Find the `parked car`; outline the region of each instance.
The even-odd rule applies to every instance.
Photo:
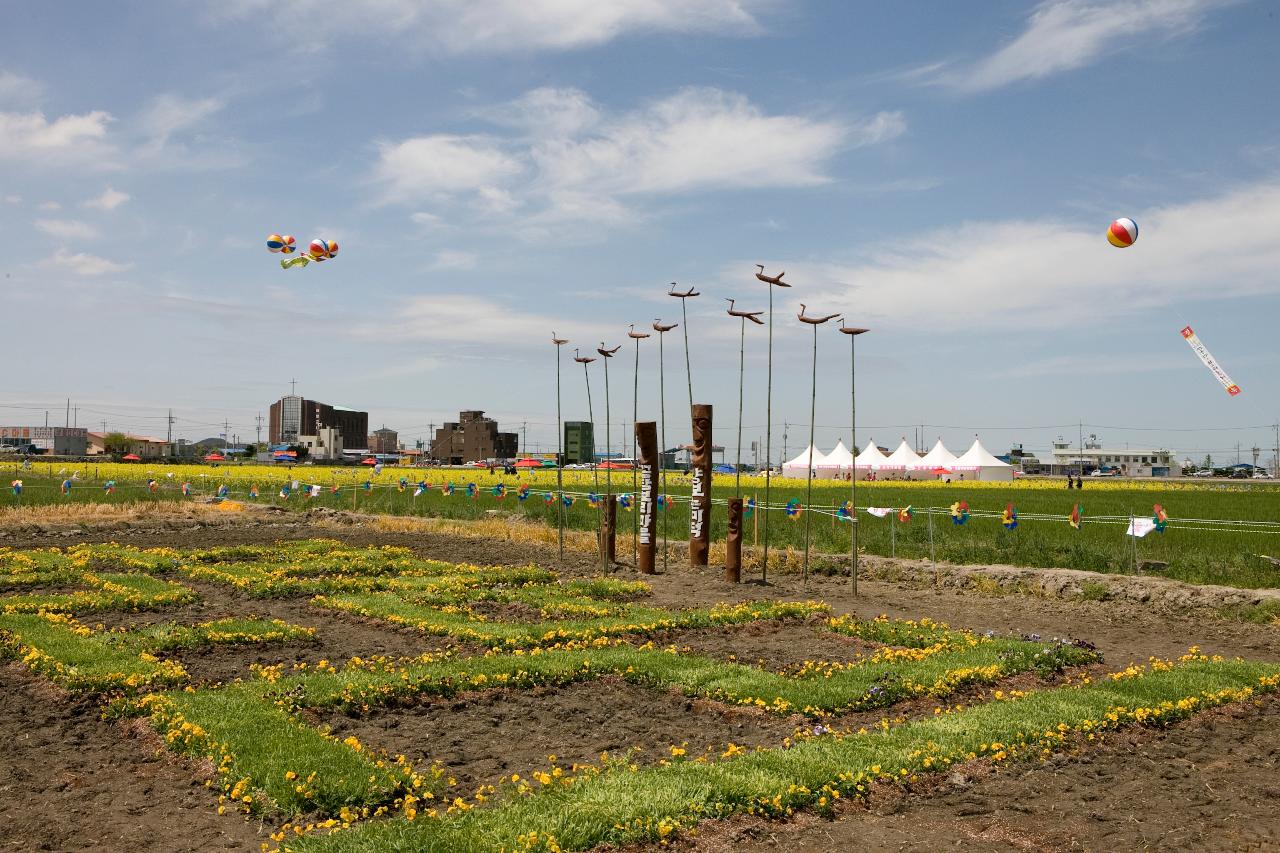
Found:
[[[1114,469],[1097,469],[1091,472],[1090,476],[1095,477],[1113,477],[1118,476],[1118,472]]]
[[[1200,478],[1210,478],[1214,476],[1214,472],[1209,469],[1202,469],[1194,472],[1189,476]]]
[[[1271,479],[1271,475],[1265,472],[1261,471],[1257,471],[1252,474],[1252,479]]]

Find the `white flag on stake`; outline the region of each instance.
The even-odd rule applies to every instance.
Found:
[[[867,507],[866,511],[870,514],[877,517],[882,518],[886,517],[894,511],[890,508],[872,507]]]
[[[1156,522],[1153,518],[1141,517],[1135,517],[1131,521],[1129,526],[1126,531],[1126,535],[1133,536],[1139,538],[1145,537],[1149,533],[1156,529]]]

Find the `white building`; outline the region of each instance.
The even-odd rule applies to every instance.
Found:
[[[1166,477],[1180,474],[1182,465],[1176,460],[1176,454],[1173,450],[1141,447],[1111,448],[1103,446],[1096,436],[1091,436],[1085,442],[1082,451],[1060,438],[1053,442],[1051,465],[1051,473],[1074,472],[1082,468],[1086,472],[1099,469],[1116,470],[1121,476],[1136,477]]]

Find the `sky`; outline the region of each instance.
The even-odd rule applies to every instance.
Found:
[[[163,436],[173,409],[176,436],[257,435],[255,418],[292,387],[309,398],[365,410],[411,443],[462,409],[482,409],[539,451],[555,449],[556,333],[563,339],[563,418],[588,418],[586,385],[572,351],[624,345],[609,365],[609,418],[614,449],[633,419],[634,346],[627,329],[681,322],[664,340],[668,444],[688,439],[687,397],[716,406],[715,440],[736,452],[740,323],[724,309],[766,310],[769,296],[754,270],[785,271],[792,290],[774,289],[773,458],[808,445],[814,329],[796,320],[800,308],[872,329],[857,340],[858,445],[942,440],[959,453],[978,435],[993,453],[1094,433],[1108,446],[1150,446],[1235,462],[1235,445],[1272,447],[1280,405],[1280,112],[1272,108],[1280,68],[1278,7],[1262,0],[1157,0],[883,4],[842,0],[232,0],[218,2],[125,3],[104,16],[96,3],[5,3],[0,40],[0,326],[7,340],[0,422],[63,424],[69,398],[79,424]],[[818,328],[814,431],[821,450],[849,437],[850,346],[833,322]],[[742,455],[765,436],[767,326],[748,327]],[[333,261],[284,271],[264,244],[272,232],[339,242]],[[656,421],[660,412],[657,335],[640,343],[639,418]],[[1178,334],[1189,323],[1244,392],[1230,398]],[[1108,245],[1104,230],[1120,215],[1139,222],[1140,239],[1126,250]],[[588,367],[596,429],[605,433],[605,373],[600,359]],[[671,283],[700,292],[685,305],[667,295]]]

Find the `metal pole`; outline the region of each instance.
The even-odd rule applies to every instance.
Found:
[[[611,414],[610,391],[608,372],[608,364],[618,348],[611,350],[606,349],[602,341],[598,351],[603,358],[606,393],[606,468],[606,497],[605,506],[606,530],[602,530],[603,541],[601,545],[603,568],[607,574],[609,567],[610,553],[613,549],[614,526],[613,522],[616,518],[613,500],[611,472]]]
[[[850,479],[851,483],[851,504],[850,521],[853,526],[851,537],[851,579],[852,593],[857,596],[858,568],[858,541],[859,523],[857,515],[856,485],[857,481],[856,468],[856,459],[858,452],[856,436],[856,337],[868,331],[864,328],[842,326],[839,331],[850,336],[851,346],[851,449],[854,459],[851,465]]]
[[[638,381],[639,347],[640,340],[648,335],[635,333],[633,325],[629,335],[635,342],[634,359],[633,392],[632,468],[633,476],[632,502],[638,502],[638,466],[636,430],[634,425],[638,423]],[[639,514],[638,509],[632,513],[633,521],[633,565],[638,566],[639,522]]]
[[[771,430],[772,424],[771,411],[772,364],[773,316],[773,287],[769,284],[767,378],[766,405],[766,465],[765,500],[763,506],[757,507],[757,512],[762,512],[764,525],[763,544],[763,553],[761,567],[761,583],[767,585],[767,570],[770,538],[769,533],[769,517],[772,471],[771,442]]]
[[[808,452],[806,478],[806,502],[803,569],[803,584],[807,590],[809,564],[810,535],[812,516],[812,497],[813,457],[815,434],[816,402],[816,366],[817,344],[817,324],[813,324],[812,364],[811,391],[810,443]]]
[[[668,514],[670,510],[667,491],[667,474],[665,460],[667,445],[665,434],[665,364],[664,343],[665,333],[675,326],[662,326],[659,321],[655,321],[654,328],[659,334],[660,357],[659,362],[660,392],[660,441],[662,445],[659,449],[658,462],[661,473],[661,478],[663,509],[663,543],[662,547],[663,567],[663,572],[667,574],[668,566]]]
[[[737,435],[737,452],[735,468],[735,496],[741,498],[740,480],[742,437],[744,388],[745,329],[746,316],[741,318],[740,342],[739,396]]]
[[[560,348],[568,339],[558,339],[553,331],[553,341],[555,345],[556,361],[557,431],[557,491],[556,498],[558,529],[559,565],[563,569],[564,553],[564,541],[565,509],[563,503],[563,467],[564,463],[563,446],[563,435],[561,401],[561,363]]]

